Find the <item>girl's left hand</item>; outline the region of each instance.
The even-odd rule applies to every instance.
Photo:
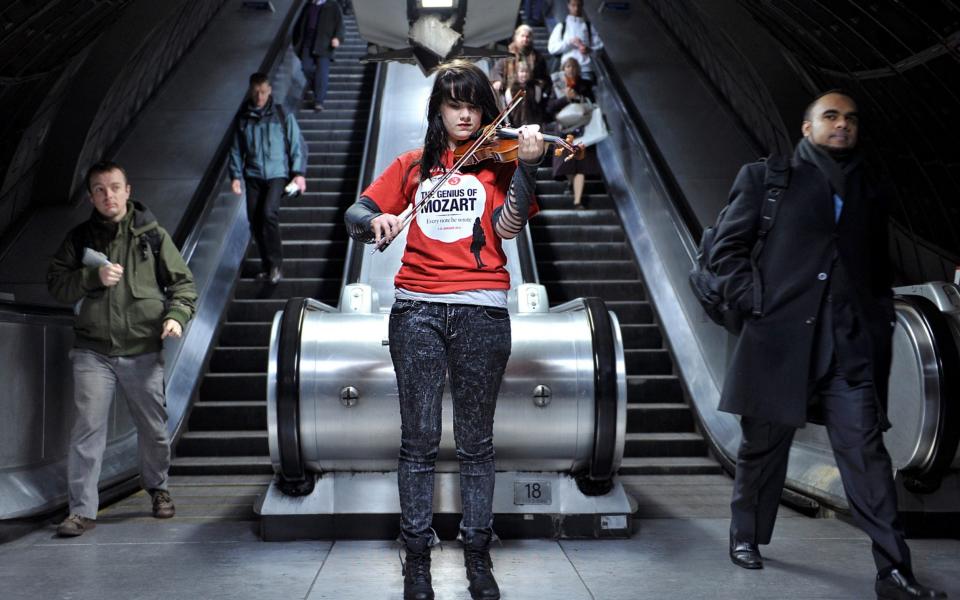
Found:
[[[523,161],[529,164],[539,164],[545,151],[545,146],[539,125],[524,125],[519,128],[519,136],[518,158]]]

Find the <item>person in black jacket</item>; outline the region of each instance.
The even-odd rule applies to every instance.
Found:
[[[745,315],[745,323],[734,350],[719,409],[741,415],[742,434],[731,506],[730,556],[735,565],[750,569],[763,568],[758,545],[770,542],[787,468],[788,453],[795,430],[816,414],[826,427],[854,519],[873,541],[873,553],[878,572],[876,590],[878,598],[942,598],[946,595],[918,584],[912,574],[910,555],[899,520],[891,460],[883,444],[882,432],[890,426],[886,416],[886,396],[895,316],[891,291],[892,271],[887,252],[887,199],[864,172],[862,155],[857,146],[859,126],[856,102],[846,93],[831,90],[809,104],[802,125],[803,138],[794,152],[788,186],[779,199],[775,222],[757,262],[762,278],[762,307],[753,307],[753,281],[750,254],[756,240],[761,204],[767,199],[762,162],[743,166],[733,185],[728,213],[719,226],[709,264],[720,279],[722,295]]]
[[[303,8],[294,27],[293,44],[299,58],[307,84],[307,93],[308,101],[312,95],[315,111],[322,111],[328,88],[330,66],[335,49],[339,47],[344,37],[343,17],[339,3],[331,0],[311,0]]]

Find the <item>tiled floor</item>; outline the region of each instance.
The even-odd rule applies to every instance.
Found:
[[[171,489],[178,506],[178,517],[166,522],[149,517],[149,498],[141,492],[101,511],[98,528],[82,537],[66,540],[55,538],[53,524],[0,547],[0,577],[3,600],[67,599],[71,600],[152,599],[400,599],[402,591],[397,545],[384,541],[311,541],[268,543],[258,540],[251,502],[266,483],[257,477],[223,479],[211,478],[175,478]],[[773,543],[764,549],[766,569],[752,572],[733,567],[726,556],[728,478],[721,476],[661,477],[634,477],[626,481],[639,506],[635,535],[629,540],[510,540],[494,547],[493,558],[504,599],[625,600],[664,598],[725,600],[780,599],[872,599],[873,568],[869,542],[859,530],[837,519],[810,519],[784,508]],[[955,573],[960,560],[960,540],[912,540],[918,574],[927,582],[947,589],[953,598],[960,598],[960,580]],[[438,599],[468,599],[459,542],[447,541],[434,553],[433,576]]]

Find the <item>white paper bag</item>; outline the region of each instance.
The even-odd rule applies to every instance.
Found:
[[[584,128],[583,135],[573,141],[574,144],[581,144],[586,147],[597,144],[608,137],[609,133],[603,118],[602,112],[599,106],[595,106],[591,112],[589,121]]]

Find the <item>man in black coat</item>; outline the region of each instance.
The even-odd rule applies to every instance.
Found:
[[[334,0],[310,0],[304,7],[294,27],[293,40],[294,48],[299,58],[307,84],[307,96],[312,96],[315,110],[322,111],[328,88],[330,65],[335,49],[339,47],[344,37],[344,28],[343,17],[339,3]]]
[[[826,426],[854,520],[873,540],[873,552],[878,571],[877,598],[942,598],[946,595],[918,584],[912,574],[910,556],[898,518],[896,493],[889,456],[883,444],[882,432],[890,426],[886,416],[886,396],[895,316],[891,291],[892,273],[887,247],[887,211],[884,197],[863,172],[862,156],[857,147],[859,125],[856,104],[846,93],[834,91],[821,95],[808,106],[802,126],[803,137],[792,158],[789,184],[780,197],[768,197],[762,162],[743,166],[732,188],[730,206],[717,231],[709,266],[719,277],[722,295],[745,315],[745,323],[734,352],[724,386],[719,410],[740,414],[742,434],[731,506],[730,557],[736,565],[750,569],[763,568],[758,546],[770,542],[787,468],[788,454],[795,430],[815,414]],[[751,252],[756,242],[762,202],[777,202],[776,218],[757,262],[762,282],[762,305],[755,308]]]

